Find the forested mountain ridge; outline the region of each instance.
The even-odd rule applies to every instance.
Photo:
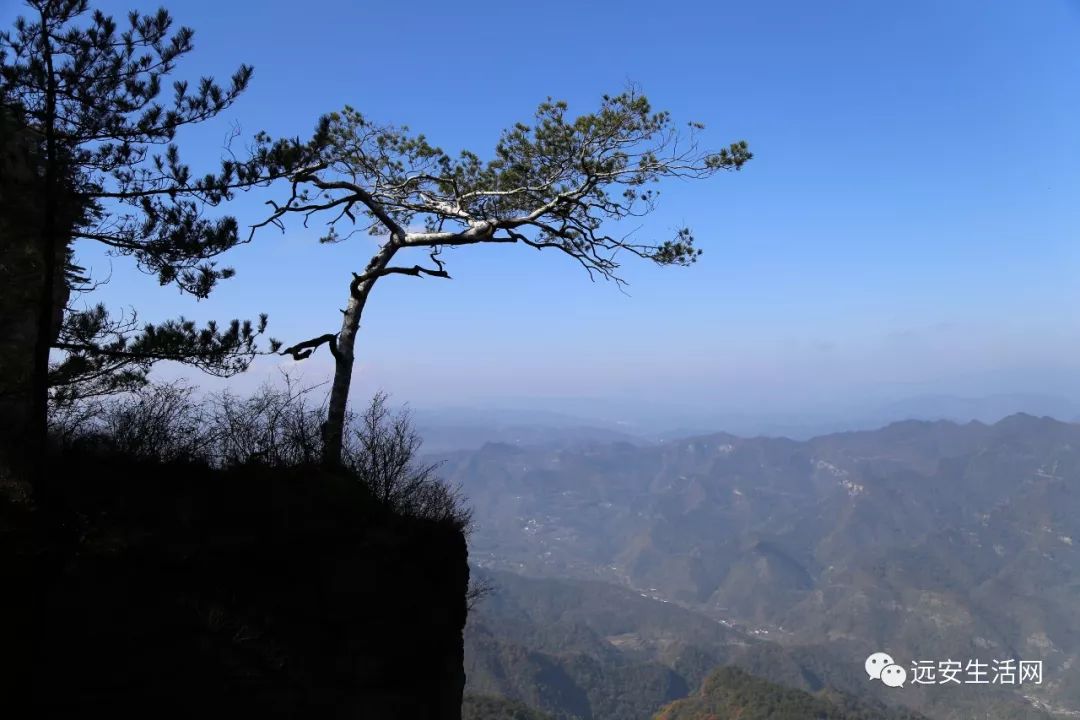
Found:
[[[837,693],[812,694],[799,690],[785,688],[755,677],[738,668],[724,667],[710,674],[697,694],[692,697],[672,703],[657,714],[653,720],[921,720],[923,716],[909,712],[861,702]]]
[[[451,454],[443,469],[452,481],[461,482],[476,510],[477,527],[471,546],[472,563],[540,576],[598,579],[621,585],[659,605],[682,605],[754,638],[772,640],[787,648],[812,648],[859,668],[859,658],[882,648],[905,661],[952,658],[989,660],[1010,657],[1043,661],[1047,673],[1042,685],[992,692],[964,687],[949,693],[914,687],[903,701],[933,717],[964,718],[972,712],[993,712],[992,717],[1036,717],[1035,701],[1060,710],[1080,709],[1078,666],[1080,607],[1074,588],[1080,580],[1080,554],[1073,540],[1080,537],[1080,426],[1018,414],[995,424],[903,421],[879,430],[826,436],[803,442],[771,438],[744,439],[722,434],[642,447],[619,443],[556,450],[489,445],[479,451]]]
[[[464,695],[462,706],[462,720],[551,720],[550,716],[530,708],[522,703],[504,698],[482,695]]]
[[[529,578],[501,571],[478,571],[494,591],[471,612],[465,634],[465,664],[468,692],[512,698],[564,720],[648,720],[669,702],[692,695],[712,671],[730,664],[777,686],[813,693],[832,692],[871,705],[895,707],[903,702],[929,707],[926,716],[968,718],[973,708],[993,707],[992,718],[1025,719],[1050,718],[1021,697],[992,688],[957,689],[944,696],[910,687],[898,692],[867,680],[862,659],[824,645],[783,644],[743,634],[706,615],[602,582],[555,578]],[[950,701],[950,706],[938,707],[941,696]]]

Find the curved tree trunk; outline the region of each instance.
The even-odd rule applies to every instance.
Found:
[[[354,352],[355,342],[362,314],[371,290],[381,271],[385,269],[399,247],[397,238],[392,237],[372,259],[365,272],[369,279],[353,282],[350,286],[350,297],[343,314],[342,326],[336,339],[329,344],[335,360],[335,369],[328,406],[327,418],[322,427],[322,464],[328,467],[336,467],[341,465],[348,400],[355,358]]]
[[[329,467],[340,466],[342,457],[345,419],[354,363],[354,347],[360,319],[366,300],[366,292],[363,299],[351,296],[345,310],[341,330],[330,346],[335,360],[335,369],[328,406],[327,417],[322,427],[322,464]]]

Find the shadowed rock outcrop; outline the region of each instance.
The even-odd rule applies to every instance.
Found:
[[[27,516],[6,523],[4,564],[23,587],[25,607],[4,608],[5,625],[29,627],[22,677],[36,717],[78,717],[88,711],[107,717],[300,717],[459,720],[463,685],[462,634],[466,616],[467,550],[460,527],[393,515],[380,507],[354,479],[314,469],[217,471],[181,464],[163,465],[97,457],[67,457],[53,461],[54,480],[63,477],[63,501],[51,517]]]

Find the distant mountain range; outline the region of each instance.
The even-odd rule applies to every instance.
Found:
[[[596,612],[560,613],[532,599],[572,592],[557,584],[508,593],[516,604],[485,602],[470,629],[474,681],[480,691],[517,697],[542,710],[536,683],[519,678],[593,677],[601,687],[649,690],[652,707],[691,693],[713,664],[736,662],[764,678],[812,691],[828,686],[856,694],[869,692],[861,661],[872,651],[885,650],[908,665],[915,660],[1041,660],[1046,673],[1042,684],[1019,687],[906,687],[883,698],[939,719],[1044,717],[1047,709],[1067,718],[1080,707],[1080,425],[1016,414],[993,424],[905,421],[877,430],[821,436],[807,441],[713,435],[656,444],[590,443],[534,448],[503,444],[446,454],[443,474],[463,486],[477,512],[470,553],[474,564],[547,578],[544,582],[603,581],[653,607],[689,613],[713,630],[665,615],[662,623],[635,609],[618,628],[608,607],[623,606],[597,588],[574,593]],[[701,658],[693,672],[675,670],[682,654],[664,649],[692,647]],[[778,667],[798,668],[780,677],[758,655],[787,658]],[[566,665],[568,656],[598,657],[596,666]],[[646,627],[668,628],[668,639],[640,637]]]
[[[522,425],[455,425],[419,426],[418,431],[423,439],[423,453],[434,454],[463,449],[477,449],[488,443],[498,443],[526,447],[570,447],[586,443],[607,443],[618,442],[643,443],[647,441],[642,438],[615,430],[585,425],[570,426]]]
[[[765,436],[804,440],[826,434],[875,429],[896,421],[917,420],[993,423],[1017,413],[1080,421],[1080,404],[1063,397],[1031,394],[1003,394],[974,398],[940,395],[925,395],[857,407],[843,407],[829,412],[759,414],[667,408],[652,413],[648,406],[637,408],[598,401],[593,406],[579,401],[576,414],[524,408],[453,408],[416,410],[413,417],[424,442],[425,453],[439,453],[463,449],[477,449],[488,441],[522,446],[564,444],[579,442],[613,442],[652,443],[723,432],[746,437]]]

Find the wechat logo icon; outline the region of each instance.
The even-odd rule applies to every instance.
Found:
[[[870,655],[865,661],[864,666],[870,680],[879,680],[888,687],[902,687],[907,679],[906,670],[895,662],[891,656],[883,652],[877,652]]]

